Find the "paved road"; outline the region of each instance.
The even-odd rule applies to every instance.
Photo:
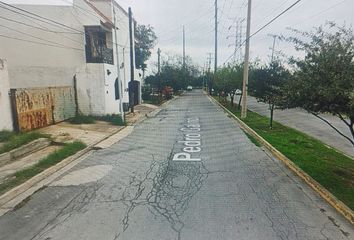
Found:
[[[294,128],[322,141],[328,145],[333,147],[345,153],[350,156],[354,157],[354,149],[350,142],[340,135],[328,125],[321,120],[303,110],[299,109],[291,109],[287,110],[275,110],[274,115],[274,120],[279,122],[287,126]],[[249,109],[262,115],[269,117],[269,112],[267,104],[257,102],[256,98],[249,97],[248,105]],[[351,134],[349,129],[339,118],[329,115],[321,115],[329,121],[338,129],[347,136],[351,138]]]
[[[47,187],[36,193],[15,211],[0,217],[0,239],[35,239],[52,240],[75,239],[95,240],[100,239],[143,240],[211,240],[258,239],[265,240],[288,239],[353,239],[354,235],[353,227],[288,170],[278,161],[271,158],[259,148],[253,145],[232,119],[200,92],[195,91],[173,101],[156,116],[138,124],[130,135],[108,149],[97,151]]]

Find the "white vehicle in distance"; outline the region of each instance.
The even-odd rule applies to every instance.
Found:
[[[193,89],[193,87],[189,85],[188,87],[187,85],[187,91],[192,91]]]

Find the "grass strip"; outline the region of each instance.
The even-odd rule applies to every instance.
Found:
[[[288,158],[345,204],[354,211],[354,160],[335,150],[327,146],[320,141],[292,128],[285,126],[275,121],[273,124],[273,129],[269,129],[269,118],[250,111],[248,111],[247,119],[241,119],[251,128]],[[224,106],[238,117],[240,117],[240,110],[235,109],[229,102]]]
[[[0,147],[0,154],[7,152],[22,146],[29,143],[34,140],[41,138],[49,138],[49,135],[38,133],[40,132],[28,132],[30,133],[11,134],[8,135],[8,137],[6,137],[6,141],[3,146]]]
[[[84,143],[78,141],[71,143],[65,144],[62,148],[50,154],[36,164],[30,167],[20,171],[18,171],[7,178],[4,182],[0,184],[0,195],[13,188],[21,184],[50,167],[60,162],[66,158],[72,155],[85,148],[86,146]]]

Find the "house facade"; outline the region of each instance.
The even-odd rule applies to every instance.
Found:
[[[43,116],[43,123],[27,123],[26,130],[48,124],[71,117],[77,113],[88,115],[121,114],[120,97],[126,106],[129,102],[129,93],[128,89],[131,76],[131,62],[133,62],[136,84],[139,88],[135,94],[140,102],[140,86],[139,71],[135,69],[135,59],[130,60],[129,29],[129,20],[128,13],[114,1],[108,0],[74,0],[72,5],[65,6],[43,5],[13,5],[19,9],[8,7],[0,9],[0,59],[6,59],[10,89],[15,89],[22,94],[15,95],[16,103],[24,112],[18,111],[16,116],[20,121],[33,121],[38,116]],[[45,107],[40,103],[39,109],[29,108],[39,102],[46,102],[49,98],[50,106]],[[118,79],[118,74],[120,78],[120,85]],[[44,88],[44,91],[37,91]]]

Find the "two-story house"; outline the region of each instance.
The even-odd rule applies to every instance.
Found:
[[[129,102],[128,88],[131,77],[131,63],[134,67],[133,72],[135,76],[135,103],[140,102],[140,86],[139,71],[135,69],[134,58],[130,58],[129,14],[115,0],[74,0],[72,4],[64,5],[5,5],[0,2],[0,59],[7,60],[10,88],[14,90],[17,109],[15,113],[20,130],[26,130],[44,126],[71,117],[78,112],[89,115],[121,114],[120,101],[121,99],[126,107]],[[118,68],[121,83],[119,87],[118,80]],[[136,23],[134,19],[132,26],[133,31]]]

